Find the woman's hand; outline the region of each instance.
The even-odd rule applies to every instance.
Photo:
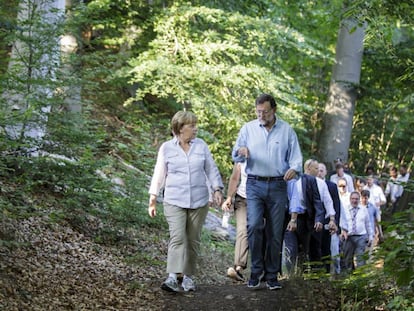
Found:
[[[150,195],[148,211],[150,217],[152,218],[156,216],[156,212],[157,196],[152,194]]]

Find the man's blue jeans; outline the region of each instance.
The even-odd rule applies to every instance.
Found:
[[[276,279],[281,266],[281,260],[282,242],[285,212],[288,203],[286,182],[282,180],[272,181],[261,181],[253,179],[247,179],[246,187],[247,205],[247,223],[249,250],[251,257],[251,279],[258,279],[264,271],[264,280],[271,280]]]

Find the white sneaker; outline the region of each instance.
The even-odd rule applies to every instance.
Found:
[[[227,276],[237,281],[245,281],[244,277],[240,271],[241,270],[237,270],[232,267],[229,267],[227,271]]]
[[[179,291],[179,287],[177,282],[174,278],[169,276],[164,282],[161,286],[161,289],[171,292],[177,292]]]
[[[182,286],[183,290],[187,292],[190,291],[195,291],[196,289],[196,287],[192,279],[188,277],[184,277],[182,284]]]

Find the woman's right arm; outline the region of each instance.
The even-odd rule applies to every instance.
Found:
[[[156,216],[156,211],[157,197],[160,190],[165,185],[166,167],[164,158],[164,154],[165,142],[160,148],[157,158],[156,165],[155,165],[150,187],[148,192],[150,193],[148,212],[151,218]]]

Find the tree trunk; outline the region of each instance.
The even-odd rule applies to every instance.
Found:
[[[361,65],[363,52],[363,41],[365,33],[365,25],[359,26],[355,20],[349,19],[345,19],[341,23],[336,49],[336,57],[331,81],[329,90],[329,94],[324,113],[322,127],[319,142],[319,156],[321,160],[326,163],[328,168],[333,169],[332,165],[334,160],[338,157],[348,162],[348,151],[351,137],[353,117],[360,78]]]

